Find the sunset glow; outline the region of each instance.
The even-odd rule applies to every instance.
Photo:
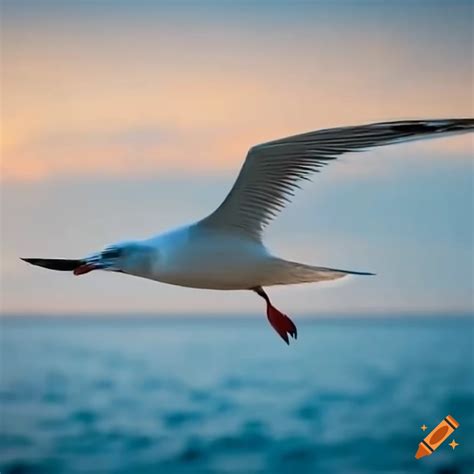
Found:
[[[141,232],[159,231],[161,223],[176,224],[174,216],[206,212],[206,206],[219,204],[252,144],[314,129],[369,122],[414,118],[467,117],[473,115],[472,3],[413,2],[410,9],[370,2],[350,8],[350,2],[279,4],[271,12],[261,4],[221,5],[210,3],[171,5],[147,1],[89,2],[10,1],[4,2],[2,20],[2,157],[1,161],[3,242],[4,310],[63,309],[74,299],[74,310],[109,310],[124,306],[113,301],[102,301],[97,294],[84,301],[79,290],[53,302],[45,295],[35,295],[35,303],[22,301],[20,289],[32,284],[31,269],[20,267],[16,257],[25,252],[81,252],[114,238],[110,229],[126,235],[135,212],[114,200],[106,209],[107,196],[126,183],[143,184],[142,189],[164,190],[169,183],[176,183],[162,202],[144,203],[139,212],[156,212],[157,226],[142,225]],[[387,160],[350,161],[331,170],[331,180],[347,177],[351,187],[357,179],[400,176],[401,187],[406,180],[407,156],[416,155],[424,159],[410,162],[411,172],[419,172],[420,189],[435,189],[443,174],[450,175],[443,193],[454,196],[459,216],[470,213],[468,189],[456,187],[457,177],[472,169],[472,136],[462,136],[380,152]],[[69,189],[77,189],[77,212],[95,226],[93,240],[89,229],[77,227],[58,248],[45,241],[60,219],[65,227],[77,225],[62,200]],[[423,308],[429,296],[396,302],[382,297],[373,303],[373,308]],[[459,309],[466,309],[473,276],[465,264],[460,264],[462,277]],[[466,256],[468,251],[454,231],[440,252],[447,255],[450,249]],[[171,290],[161,288],[163,308],[186,310]],[[208,182],[209,199],[194,204],[196,187]],[[317,218],[303,246],[312,252],[312,236],[320,236]],[[139,309],[148,310],[157,306],[149,292]],[[325,307],[338,310],[342,308],[330,291]],[[103,221],[116,213],[122,216],[121,225]],[[213,295],[203,297],[203,308],[214,308]],[[384,211],[374,210],[369,220],[383,219]],[[296,206],[293,212],[303,221],[309,217]],[[87,202],[96,192],[101,205]],[[417,197],[416,184],[406,192]],[[27,234],[38,236],[34,242],[23,237]],[[432,175],[425,170],[439,169],[439,175]],[[117,287],[116,277],[106,285]],[[302,297],[302,309],[311,307]],[[37,211],[42,215],[41,223],[35,220]],[[65,286],[53,277],[50,283]],[[355,304],[364,309],[367,300]]]

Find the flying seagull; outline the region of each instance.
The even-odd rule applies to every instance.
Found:
[[[300,183],[344,153],[364,150],[373,147],[420,139],[464,133],[474,130],[474,119],[459,119],[397,121],[319,130],[259,144],[250,149],[238,176],[228,195],[216,210],[200,221],[142,240],[122,242],[106,246],[103,250],[80,259],[58,259],[24,258],[30,264],[61,271],[71,271],[76,275],[82,275],[94,270],[114,271],[180,286],[216,290],[251,290],[265,300],[267,317],[271,325],[288,345],[290,337],[297,338],[297,329],[291,319],[273,306],[263,287],[335,280],[350,275],[374,275],[370,273],[322,267],[289,261],[272,255],[262,241],[263,231],[292,198]]]

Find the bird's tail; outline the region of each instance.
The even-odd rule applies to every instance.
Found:
[[[262,282],[262,286],[281,285],[329,281],[339,279],[349,275],[374,275],[373,273],[352,271],[323,267],[313,266],[285,260],[278,258],[273,258],[267,273],[267,282]]]

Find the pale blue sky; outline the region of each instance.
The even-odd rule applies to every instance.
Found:
[[[208,2],[174,6],[153,2],[103,2],[4,2],[3,49],[4,57],[2,118],[5,124],[2,170],[2,311],[7,312],[53,312],[260,313],[263,305],[252,293],[225,293],[178,288],[129,277],[96,272],[80,278],[28,266],[18,260],[18,256],[77,257],[124,238],[143,237],[203,216],[215,208],[230,187],[248,147],[256,142],[322,127],[403,118],[472,116],[472,4],[468,2],[398,2],[388,6],[381,2],[266,2],[265,7],[250,3],[220,6]],[[290,315],[337,313],[464,312],[473,310],[473,182],[472,137],[464,136],[423,143],[407,144],[344,157],[319,174],[270,228],[267,241],[274,253],[303,262],[378,273],[376,277],[356,278],[335,286],[313,285],[270,289],[276,303]]]

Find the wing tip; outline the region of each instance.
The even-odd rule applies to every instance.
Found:
[[[392,122],[391,129],[397,132],[418,135],[444,133],[460,133],[472,131],[474,128],[474,118],[457,118],[455,119],[443,119],[402,121],[398,122]]]
[[[378,275],[376,273],[368,272],[350,271],[346,271],[344,270],[343,272],[349,275],[364,276],[374,276]]]

